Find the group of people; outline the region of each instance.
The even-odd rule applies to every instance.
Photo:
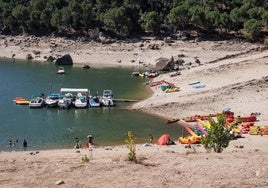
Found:
[[[17,144],[19,142],[17,138],[14,143],[12,140],[9,140],[9,146],[12,147],[16,146],[16,142]],[[25,138],[23,141],[23,146],[24,148],[28,146],[28,144]]]
[[[93,140],[93,136],[92,135],[88,135],[87,138],[86,147],[90,149],[88,150],[92,150],[94,145]],[[75,140],[75,144],[74,148],[77,149],[82,148],[82,144],[80,140],[76,137]]]
[[[93,137],[92,135],[88,135],[87,138],[86,147],[90,150],[88,151],[92,151],[94,146]],[[82,142],[76,137],[75,139],[75,143],[74,147],[75,149],[79,149],[82,148]],[[166,143],[166,145],[174,145],[175,143],[174,141],[169,138]],[[153,138],[152,134],[149,134],[149,141],[152,145],[153,143],[154,138]]]

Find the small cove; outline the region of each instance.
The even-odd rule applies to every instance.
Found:
[[[93,134],[96,145],[104,146],[109,145],[119,145],[124,144],[125,136],[126,132],[130,130],[135,135],[138,144],[148,142],[149,134],[153,134],[155,142],[163,133],[169,133],[172,139],[176,140],[181,133],[181,128],[177,125],[166,125],[164,119],[135,111],[129,110],[130,103],[122,102],[118,102],[116,107],[109,108],[67,109],[50,109],[46,108],[36,109],[31,109],[27,106],[19,106],[14,104],[12,100],[19,96],[29,98],[34,94],[43,93],[47,96],[50,91],[58,92],[61,87],[80,88],[87,88],[101,94],[104,89],[111,89],[115,95],[115,98],[142,100],[150,95],[150,91],[145,85],[146,79],[135,77],[131,77],[132,68],[98,68],[84,69],[80,67],[68,66],[64,66],[66,75],[56,75],[58,67],[54,64],[31,61],[29,62],[25,61],[13,63],[2,59],[0,65],[0,82],[1,86],[0,103],[1,108],[0,137],[0,150],[23,150],[22,143],[23,139],[27,140],[29,145],[28,149],[49,149],[72,148],[77,137],[84,143],[88,134]],[[19,139],[15,147],[9,147],[8,143],[9,139],[14,140]]]

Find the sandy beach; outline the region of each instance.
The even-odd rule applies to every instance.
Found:
[[[183,55],[183,60],[187,63],[193,62],[196,56],[201,62],[200,66],[194,63],[181,71],[181,75],[170,77],[171,73],[161,74],[152,80],[153,82],[164,80],[174,84],[181,89],[177,92],[167,93],[163,92],[159,86],[150,87],[153,92],[152,96],[133,105],[132,109],[148,113],[168,119],[180,118],[197,114],[210,114],[222,111],[226,107],[230,107],[235,115],[246,116],[252,113],[260,113],[255,124],[260,125],[268,125],[268,51],[265,46],[258,44],[252,44],[233,40],[215,41],[175,41],[171,43],[166,43],[162,41],[145,39],[137,42],[119,42],[111,44],[102,44],[94,42],[77,42],[60,38],[41,38],[20,36],[16,37],[0,36],[0,57],[24,59],[28,53],[35,57],[32,61],[44,61],[50,55],[57,55],[70,54],[76,66],[87,64],[92,67],[111,66],[141,66],[139,62],[142,61],[144,67],[153,67],[157,58],[162,57],[169,58]],[[150,146],[137,145],[138,164],[132,163],[127,160],[128,149],[124,146],[110,147],[96,147],[91,153],[86,149],[80,149],[78,153],[75,149],[65,150],[32,151],[14,152],[0,152],[0,159],[0,187],[112,187],[229,187],[268,187],[268,172],[267,168],[268,162],[268,135],[243,135],[244,137],[231,142],[229,147],[220,154],[212,152],[208,153],[201,145],[195,145],[189,149],[181,144],[169,146],[158,146],[154,144]],[[206,86],[202,88],[193,88],[188,84],[194,81],[198,81]],[[82,162],[82,158],[85,154],[90,158],[89,162]],[[147,46],[155,43],[159,49],[153,50]],[[35,56],[32,51],[39,51],[41,55]],[[57,44],[56,47],[51,48],[51,44]],[[186,123],[179,120],[179,124]]]

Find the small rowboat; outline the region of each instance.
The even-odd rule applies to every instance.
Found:
[[[16,101],[21,100],[26,98],[20,97],[15,97],[17,98],[13,99],[13,102],[16,103]]]
[[[168,120],[167,120],[166,124],[171,124],[179,121],[181,119],[179,118],[174,118],[176,119]]]
[[[64,67],[59,67],[59,70],[58,68],[57,74],[61,74],[59,75],[64,74],[65,74],[65,72]]]
[[[170,77],[174,77],[182,74],[180,73],[182,72],[177,71],[173,73],[170,75]]]
[[[13,101],[15,104],[20,105],[29,105],[30,101],[28,99],[21,97],[16,97]]]

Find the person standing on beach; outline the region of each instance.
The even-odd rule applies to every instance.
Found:
[[[263,131],[261,127],[259,125],[257,129],[257,134],[263,136]]]
[[[93,137],[92,135],[88,135],[87,138],[88,140],[87,145],[89,153],[89,158],[91,159],[93,156],[93,150],[94,146]]]
[[[77,149],[81,148],[81,142],[80,141],[76,136],[75,141],[76,139],[74,148]]]
[[[87,145],[88,145],[89,150],[92,150],[94,145],[93,140],[93,136],[92,135],[88,135],[87,137],[88,141]]]
[[[149,141],[152,145],[153,141],[153,137],[152,134],[149,134]]]

